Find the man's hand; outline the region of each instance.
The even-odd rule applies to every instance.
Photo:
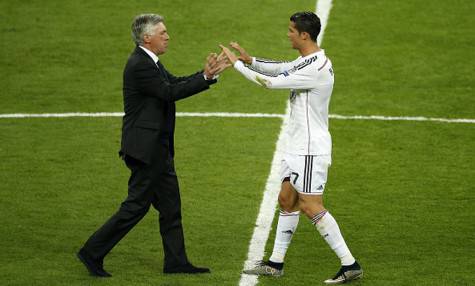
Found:
[[[234,65],[235,62],[238,61],[238,57],[226,47],[222,45],[220,45],[220,47],[222,50],[222,54],[224,54],[229,61]]]
[[[250,65],[251,63],[252,65],[252,57],[247,53],[245,49],[240,46],[237,42],[231,42],[230,45],[233,49],[237,50],[239,53],[240,54],[238,58],[245,63]]]
[[[217,61],[217,57],[216,53],[210,53],[206,59],[205,68],[204,67],[204,72],[206,79],[212,79],[214,76],[214,71],[213,73],[214,65],[215,67]]]
[[[210,53],[207,58],[204,70],[204,73],[207,80],[211,80],[212,79],[220,73],[230,66],[230,64],[227,58],[221,53],[219,56],[215,53]]]
[[[219,74],[227,68],[231,66],[231,62],[229,60],[223,52],[221,52],[217,58],[217,65],[218,71],[217,69],[217,74]]]

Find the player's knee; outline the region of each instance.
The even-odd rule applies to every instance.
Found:
[[[282,194],[279,194],[278,201],[279,201],[279,205],[281,209],[288,212],[292,212],[295,206],[295,199],[290,196]]]

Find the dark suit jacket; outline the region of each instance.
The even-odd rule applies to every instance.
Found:
[[[209,88],[216,80],[208,81],[204,79],[202,71],[187,77],[176,77],[169,73],[163,68],[159,69],[150,56],[137,46],[129,58],[125,67],[123,75],[123,94],[125,114],[123,120],[121,148],[119,152],[121,156],[127,155],[149,164],[152,159],[152,155],[158,150],[167,149],[173,158],[174,152],[175,101],[185,98]]]

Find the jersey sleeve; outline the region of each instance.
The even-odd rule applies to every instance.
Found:
[[[276,75],[292,67],[292,62],[287,62],[270,60],[259,58],[253,57],[252,60],[252,64],[251,62],[250,68],[258,72],[264,73],[272,75]]]
[[[317,87],[317,71],[314,66],[310,64],[298,66],[275,75],[270,75],[253,70],[247,67],[240,61],[236,61],[233,67],[243,75],[243,76],[257,84],[270,89],[311,89]]]

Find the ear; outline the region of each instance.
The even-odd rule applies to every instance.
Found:
[[[302,40],[306,40],[310,39],[310,34],[307,32],[301,32],[300,35]]]
[[[150,43],[151,41],[151,36],[147,34],[145,34],[143,38],[143,42],[146,43]]]

